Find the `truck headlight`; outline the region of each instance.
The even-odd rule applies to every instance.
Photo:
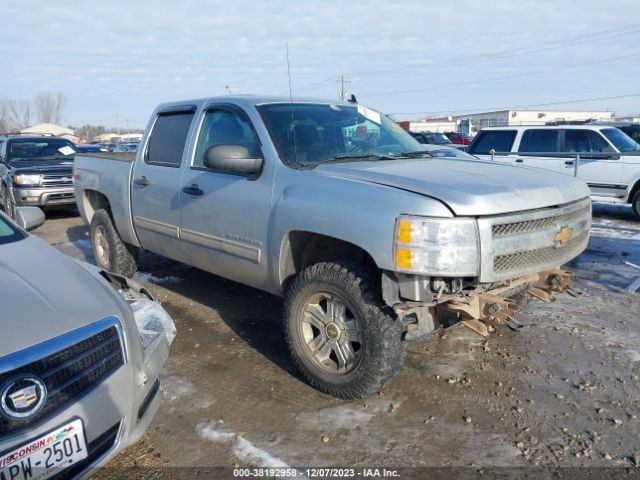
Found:
[[[395,266],[398,271],[446,276],[477,276],[479,272],[479,244],[476,221],[470,218],[437,219],[409,216],[401,216],[397,219],[395,234]]]
[[[42,175],[36,174],[18,174],[13,177],[13,182],[15,185],[28,186],[40,186],[42,182]]]

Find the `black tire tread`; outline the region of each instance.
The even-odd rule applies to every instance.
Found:
[[[631,204],[632,208],[633,211],[638,218],[640,218],[640,189],[638,189],[638,190],[635,194]]]
[[[103,227],[110,245],[110,270],[114,273],[127,277],[131,277],[137,272],[137,259],[138,249],[122,241],[116,229],[110,214],[106,209],[98,209],[94,214],[91,223],[91,232],[100,223]],[[92,239],[92,248],[94,248],[93,243]],[[93,240],[93,233],[91,236]]]
[[[310,385],[324,393],[343,399],[355,399],[367,397],[378,391],[392,379],[402,367],[406,354],[405,345],[401,338],[404,328],[400,321],[394,318],[390,309],[383,304],[378,279],[373,270],[356,263],[339,261],[318,263],[309,267],[297,275],[288,286],[285,295],[284,309],[285,315],[284,327],[286,340],[294,362],[302,376]],[[296,294],[310,285],[320,282],[325,282],[339,285],[352,294],[350,300],[359,303],[366,316],[367,327],[371,332],[371,352],[363,352],[362,364],[356,369],[356,376],[353,381],[342,385],[330,384],[319,379],[306,369],[296,352],[293,335],[290,330],[289,319],[296,300]]]

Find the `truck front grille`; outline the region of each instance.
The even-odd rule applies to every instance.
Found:
[[[555,207],[478,219],[481,251],[481,282],[494,282],[507,280],[544,271],[563,264],[578,256],[587,246],[591,221],[591,201],[586,199]]]
[[[14,432],[58,411],[71,401],[76,401],[124,364],[124,354],[120,332],[115,324],[94,333],[96,323],[57,338],[14,354],[31,360],[16,368],[6,371],[1,368],[4,362],[0,362],[0,385],[4,386],[8,384],[17,376],[28,374],[37,377],[45,384],[47,391],[46,401],[40,411],[33,415],[22,419],[14,419],[4,415],[0,416],[0,434],[10,431]],[[6,357],[8,364],[15,364],[11,355]],[[58,342],[62,347],[56,350],[51,347]],[[49,350],[41,356],[37,353],[43,350]],[[87,334],[83,335],[84,329],[92,329]],[[68,343],[69,338],[73,339],[73,343]],[[113,318],[110,323],[118,322]]]
[[[590,204],[585,204],[583,207],[560,215],[555,215],[543,218],[532,220],[509,223],[496,223],[492,225],[492,234],[494,238],[523,233],[539,231],[559,224],[563,224],[574,220],[586,215],[590,215]]]
[[[558,265],[563,262],[566,257],[574,253],[577,255],[589,234],[585,233],[558,247],[553,246],[523,251],[507,255],[502,255],[494,257],[494,271],[499,272],[508,272],[517,271],[530,268],[531,266],[544,265],[558,263]]]
[[[44,174],[42,182],[42,186],[49,187],[60,187],[71,186],[73,185],[72,172],[71,171],[63,173],[50,173]]]

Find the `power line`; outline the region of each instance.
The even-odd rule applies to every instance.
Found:
[[[503,76],[491,77],[474,81],[470,81],[454,83],[449,83],[440,85],[423,87],[411,89],[392,91],[378,92],[370,94],[359,94],[363,98],[367,98],[381,96],[385,96],[420,92],[422,91],[473,85],[501,80],[533,76],[553,72],[593,65],[612,62],[639,56],[640,52],[636,52],[631,54],[615,57],[607,58],[599,60],[564,66],[530,72],[524,72]]]
[[[640,23],[635,23],[623,27],[619,27],[568,38],[562,41],[549,43],[545,46],[531,49],[517,50],[512,49],[490,54],[479,56],[469,59],[453,62],[435,64],[431,63],[409,66],[402,68],[389,68],[374,70],[365,70],[353,72],[349,74],[352,78],[357,76],[368,75],[366,76],[381,75],[393,75],[399,72],[428,68],[431,70],[436,70],[465,65],[486,61],[491,61],[499,59],[509,58],[555,50],[576,45],[609,39],[632,34],[640,32]],[[336,76],[332,76],[294,89],[297,92],[310,89],[330,83]]]
[[[346,87],[348,85],[352,82],[344,77],[344,75],[341,75],[339,79],[336,81],[339,83],[340,87],[340,92],[339,96],[342,101],[345,101],[347,96]]]
[[[510,50],[479,56],[470,59],[442,64],[435,64],[431,63],[427,64],[416,65],[400,68],[351,72],[350,76],[385,74],[395,74],[403,71],[427,68],[434,70],[470,64],[479,62],[520,56],[554,50],[571,46],[614,38],[640,32],[640,24],[636,23],[620,28],[606,30],[568,39],[561,42],[550,43],[546,46],[518,51]]]

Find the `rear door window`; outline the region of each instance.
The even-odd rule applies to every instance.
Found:
[[[468,151],[473,154],[489,154],[492,149],[497,153],[505,153],[511,151],[516,134],[515,130],[494,130],[489,131],[481,131],[476,138]]]
[[[565,130],[564,139],[563,152],[574,153],[595,153],[612,152],[613,150],[607,142],[597,132],[590,130],[583,130],[572,129],[568,130]]]
[[[164,166],[177,168],[180,167],[188,133],[194,116],[193,110],[188,112],[166,113],[160,114],[157,119],[150,137],[144,161],[148,164]]]
[[[528,129],[524,132],[520,144],[518,152],[523,153],[553,153],[558,151],[559,145],[558,147],[559,130]]]

